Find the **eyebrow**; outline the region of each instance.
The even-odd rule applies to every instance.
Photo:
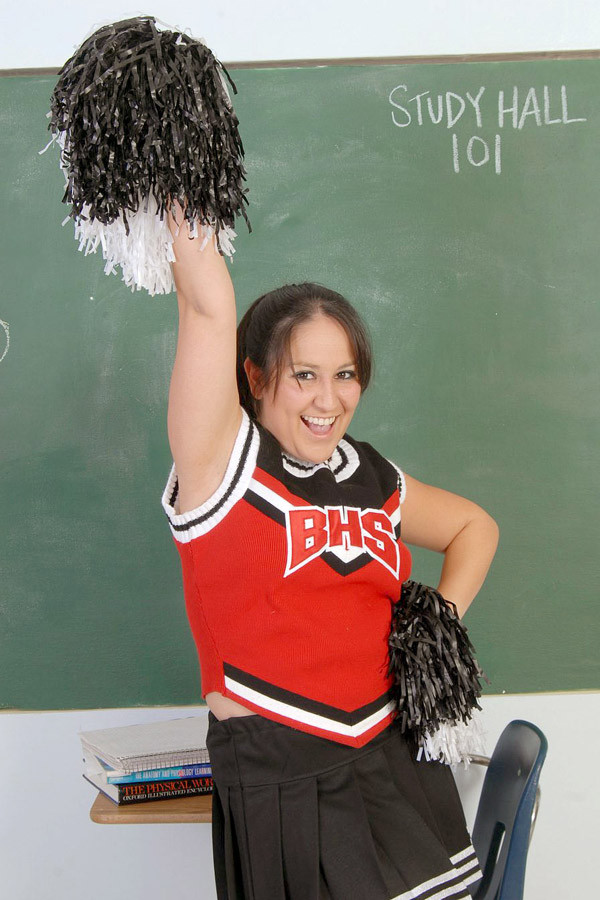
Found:
[[[296,362],[292,361],[290,364],[290,368],[298,367],[305,368],[320,369],[320,366],[310,363],[300,362]],[[356,367],[356,361],[345,363],[337,368],[338,371],[342,369]]]

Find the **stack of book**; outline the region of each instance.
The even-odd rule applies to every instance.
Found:
[[[213,792],[212,772],[206,746],[207,716],[196,716],[146,724],[117,727],[79,733],[83,752],[84,770],[83,777],[119,805],[174,798]]]

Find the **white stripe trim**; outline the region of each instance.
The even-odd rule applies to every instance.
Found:
[[[329,465],[325,462],[319,463],[306,468],[306,464],[298,460],[298,465],[295,464],[295,459],[288,454],[282,453],[282,463],[284,470],[298,478],[310,478],[314,473],[320,469],[329,469]]]
[[[426,898],[426,900],[444,900],[447,898],[454,896],[460,892],[465,892],[467,889],[465,883],[462,883],[446,888],[439,892]],[[400,895],[395,896],[390,900],[419,900],[422,896],[424,889],[425,891],[427,887],[421,886],[412,891],[406,892]],[[414,893],[415,890],[419,893]]]
[[[346,440],[342,439],[334,451],[330,459],[321,463],[311,464],[306,461],[301,460],[284,451],[282,455],[282,461],[284,469],[297,478],[308,478],[321,468],[330,469],[337,483],[347,479],[356,471],[360,464],[360,459],[358,453]],[[343,464],[340,449],[345,453],[347,461],[336,474],[335,470]]]
[[[284,513],[297,507],[263,484],[255,478],[251,478],[249,484],[250,489],[260,496],[270,504]]]
[[[466,882],[463,880],[457,884],[448,886],[443,888],[444,883],[453,880],[460,872],[453,868],[440,875],[433,878],[391,899],[394,900],[418,900],[426,891],[439,886],[442,890],[427,898],[427,900],[444,900],[462,891],[466,891]]]
[[[450,861],[455,865],[459,862],[465,858],[470,855],[474,855],[476,859],[476,857],[474,848],[472,844],[464,849],[458,853],[450,857]]]
[[[484,876],[478,864],[477,870],[468,876],[463,879],[465,885],[469,885],[480,880]]]
[[[317,714],[309,712],[269,697],[236,681],[229,676],[225,676],[225,686],[238,696],[249,701],[262,708],[278,714],[292,720],[340,735],[357,738],[383,720],[394,708],[393,701],[387,702],[382,708],[355,725],[347,725]]]
[[[358,468],[360,464],[360,458],[355,448],[342,438],[338,446],[342,448],[347,457],[348,461],[346,465],[334,476],[337,482],[341,482],[351,477]],[[335,469],[339,465],[340,455],[337,449],[332,458],[332,468]]]
[[[426,900],[446,900],[446,898],[451,898],[461,893],[467,897],[471,897],[464,883],[459,883],[459,884],[444,888],[444,889],[434,894],[427,897]],[[418,900],[422,895],[421,893],[417,894],[408,893],[410,894],[403,894],[396,898],[392,900]]]
[[[467,886],[481,879],[483,876],[472,844],[458,853],[449,858],[454,865],[454,869],[423,883],[407,892],[396,896],[391,900],[416,900],[433,887],[441,886],[445,882],[449,881],[460,875],[465,875],[460,883],[447,887],[426,899],[429,900],[443,900],[448,897],[452,897],[462,890],[466,890]],[[470,856],[474,857],[458,869],[455,864]],[[475,871],[468,873],[475,866]]]
[[[461,875],[466,876],[476,867],[477,870],[479,870],[479,864],[476,858],[467,863],[460,867],[455,867],[455,871],[457,875]],[[481,878],[481,875],[476,876]]]
[[[204,503],[190,511],[180,514],[176,513],[175,508],[170,501],[177,479],[176,468],[173,464],[168,481],[162,496],[162,506],[167,515],[173,536],[180,543],[187,543],[211,530],[224,518],[246,491],[255,468],[260,440],[258,429],[252,424],[246,412],[242,408],[242,420],[239,428],[223,480],[217,489]],[[249,429],[253,430],[249,451],[241,474],[235,488],[225,502],[210,516],[210,510],[217,506],[230,487],[238,471],[242,453]],[[209,513],[208,517],[202,522],[184,530],[178,530],[172,526],[185,525]]]
[[[400,501],[401,505],[404,501],[406,496],[406,482],[405,475],[402,469],[392,460],[387,459],[397,472],[399,476],[400,488]]]

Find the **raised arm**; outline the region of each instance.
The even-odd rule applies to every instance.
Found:
[[[222,481],[241,420],[241,413],[236,382],[236,315],[234,291],[225,260],[216,250],[212,238],[201,251],[201,239],[189,239],[188,226],[184,223],[174,241],[174,249],[177,260],[173,265],[179,312],[179,324],[176,356],[170,384],[168,410],[168,437],[179,480],[178,512],[182,513],[195,508],[209,498]],[[170,228],[175,234],[175,225],[170,218]]]

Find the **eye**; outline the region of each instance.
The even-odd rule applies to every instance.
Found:
[[[315,377],[313,372],[306,370],[302,370],[293,373],[293,377],[300,382],[312,380]]]
[[[355,370],[344,370],[337,373],[337,378],[341,380],[349,380],[353,379],[357,377]]]

